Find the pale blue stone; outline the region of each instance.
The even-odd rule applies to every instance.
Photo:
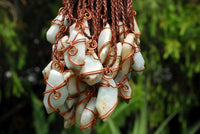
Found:
[[[55,42],[56,34],[58,33],[60,26],[56,24],[55,24],[51,25],[51,26],[47,32],[46,37],[48,41],[52,44],[56,43]],[[63,16],[64,15],[59,15],[53,20],[60,20],[60,21],[57,21],[55,22],[61,24],[61,22],[59,22],[62,20]],[[65,17],[64,24],[66,27],[68,23],[66,18]]]
[[[53,98],[53,93],[51,94],[50,99],[50,104],[51,104],[53,108],[57,109],[62,106],[65,102],[65,101],[68,96],[68,94],[67,87],[65,86],[57,90],[61,93],[61,94],[60,98],[56,99]],[[51,70],[49,75],[48,82],[54,87],[55,87],[59,85],[64,82],[64,81],[63,77],[61,73],[55,70]],[[44,96],[43,102],[47,111],[47,113],[50,113],[54,111],[49,107],[48,98],[50,94],[51,93],[46,93]],[[46,87],[45,91],[51,90],[53,88],[51,87],[47,84]],[[56,97],[59,94],[55,94]]]
[[[100,61],[93,58],[96,57],[94,58],[98,58],[94,52],[94,56],[95,57],[91,56],[93,55],[86,55],[85,58],[85,65],[81,68],[80,73],[81,74],[94,71],[102,70],[103,68],[103,67]],[[99,74],[96,74],[84,75],[82,78],[83,82],[84,80],[89,86],[90,84],[90,86],[95,84],[99,82],[100,80],[101,82],[102,77],[102,73],[97,73]]]
[[[109,112],[111,112],[108,115],[103,121],[106,121],[109,116],[110,116],[112,111],[110,111],[113,107],[115,107],[118,101],[118,89],[116,88],[114,88],[110,86],[108,87],[99,87],[98,92],[96,104],[96,108],[98,112],[100,117],[104,116]],[[109,81],[112,86],[116,87],[116,85],[113,79],[110,79]],[[106,83],[104,82],[106,81],[102,80],[103,83]]]
[[[103,46],[104,44],[110,41],[111,41],[112,37],[112,32],[110,28],[110,25],[107,23],[105,27],[106,28],[102,30],[99,36],[98,41],[98,51],[101,49],[102,49],[102,51],[100,52],[99,57],[101,61],[101,63],[104,63],[109,51],[109,49],[111,45],[112,44],[109,44],[105,46],[104,47]],[[102,48],[102,46],[103,48],[103,50]]]

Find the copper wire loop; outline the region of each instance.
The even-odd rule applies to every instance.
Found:
[[[128,77],[127,76],[123,76],[125,77],[118,83],[117,84],[118,92],[121,98],[122,97],[124,99],[131,99],[131,96],[125,96],[122,92],[122,91],[126,93],[127,92],[132,89],[129,89],[128,85],[125,84],[125,82],[129,81]]]
[[[107,79],[105,80],[109,79],[113,79],[114,75],[113,69],[112,69],[107,66],[104,70],[105,70],[103,75],[103,79]]]
[[[64,69],[64,65],[61,61],[55,60],[51,63],[51,69],[53,69],[57,70],[62,73],[63,73]]]
[[[124,92],[128,92],[129,91],[129,87],[128,86],[124,84],[127,80],[128,82],[128,77],[127,76],[123,76],[125,77],[118,83],[117,84],[118,89],[121,89],[122,88]]]
[[[72,74],[64,80],[65,81],[56,86],[54,86],[49,83],[48,78],[45,74],[44,82],[52,88],[48,90],[43,93],[43,95],[48,94],[48,104],[51,110],[59,112],[62,117],[69,114],[71,115],[68,119],[75,119],[75,113],[71,113],[73,107],[76,110],[79,105],[84,104],[84,108],[91,112],[93,115],[93,117],[87,124],[79,125],[80,129],[85,129],[91,126],[92,131],[97,120],[98,114],[94,110],[87,108],[88,103],[91,98],[97,96],[98,92],[98,88],[103,87],[110,87],[118,89],[118,95],[125,100],[131,99],[131,96],[125,95],[130,92],[129,86],[125,83],[129,81],[128,77],[126,76],[119,82],[113,85],[109,82],[110,79],[114,79],[118,76],[121,69],[125,61],[130,60],[130,64],[129,71],[140,72],[144,71],[145,67],[140,70],[134,70],[132,66],[135,64],[134,57],[136,53],[140,52],[140,47],[136,45],[137,40],[141,34],[141,32],[136,32],[134,28],[134,20],[137,24],[136,11],[133,11],[133,5],[132,0],[63,0],[63,4],[64,6],[59,9],[58,14],[62,19],[55,19],[51,21],[51,25],[59,25],[59,30],[55,36],[55,43],[53,44],[53,48],[51,57],[52,61],[51,68],[60,72],[60,73],[69,72]],[[79,53],[83,51],[79,49],[82,44],[85,48],[85,55],[91,55],[96,60],[101,61],[100,56],[103,49],[106,48],[108,51],[104,61],[102,61],[103,69],[87,72],[80,74],[80,71],[72,72],[71,68],[67,68],[66,60],[70,62],[74,66],[79,66],[80,68],[86,64],[84,60],[78,63],[73,59],[78,57]],[[73,104],[72,108],[64,112],[61,112],[57,109],[53,107],[50,101],[51,97],[55,100],[59,100],[62,96],[62,95],[59,89],[67,85],[70,78],[76,77],[76,89],[75,94],[68,96],[66,100],[76,99],[77,102]],[[87,84],[83,81],[86,75],[92,75],[95,74],[101,74],[104,82],[100,82],[92,86],[89,86],[85,89],[81,89],[81,84]],[[97,49],[98,45],[98,38],[101,32],[106,29],[111,30],[112,38],[111,40],[104,43],[101,47]],[[128,52],[126,57],[122,59],[121,55],[117,55],[117,43],[121,41],[123,46],[123,44],[127,44],[131,46],[130,54]],[[100,116],[99,118],[103,120],[109,117],[118,104],[118,100],[105,114]],[[133,44],[123,41],[126,37],[128,33],[133,33],[135,36]],[[73,39],[69,38],[72,34],[69,29],[74,24],[75,26],[73,34],[77,32]],[[69,36],[68,41],[63,42],[62,38],[67,35]],[[85,98],[79,101],[81,94],[85,94]],[[107,23],[111,27],[105,27]],[[118,25],[120,21],[122,24]],[[65,25],[67,20],[67,26]],[[79,57],[83,59],[85,57]],[[83,38],[78,38],[80,36]],[[106,47],[109,45],[108,49]],[[88,26],[86,25],[88,22]]]

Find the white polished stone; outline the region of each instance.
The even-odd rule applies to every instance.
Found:
[[[64,57],[66,65],[68,68],[73,70],[74,72],[79,73],[79,72],[81,68],[80,64],[81,65],[82,64],[84,64],[86,49],[86,47],[85,42],[81,42],[79,43],[73,44],[75,47],[71,49],[75,52],[77,51],[76,55],[72,56],[72,54],[69,58],[68,56],[68,52],[70,55],[69,51],[70,53],[70,49],[66,50],[65,54],[64,52]],[[86,42],[88,39],[77,31],[75,29],[72,33],[72,34],[69,38],[69,42],[76,41],[80,39],[85,39]],[[74,62],[75,64],[79,64],[78,65],[74,65],[72,62]],[[69,59],[70,58],[71,56],[72,63]]]
[[[142,34],[141,33],[140,30],[138,26],[136,18],[134,16],[134,32],[137,38],[138,37]]]
[[[79,98],[75,98],[71,99],[67,99],[66,102],[66,103],[69,108],[73,108],[71,107],[74,106],[76,103],[77,105],[78,99]]]
[[[104,44],[110,41],[111,41],[112,37],[112,32],[110,28],[110,25],[107,23],[103,30],[101,32],[98,39],[98,52],[99,52],[101,48],[101,51],[98,55],[101,61],[101,63],[104,63],[109,51],[109,49],[111,45],[112,44],[109,44],[105,46],[103,46]]]
[[[45,79],[49,77],[49,74],[51,70],[51,68],[52,60],[43,70],[42,72],[43,76]]]
[[[56,109],[60,107],[64,104],[67,97],[68,97],[68,94],[67,87],[65,86],[61,88],[56,91],[59,91],[61,94],[60,98],[57,99],[53,98],[53,95],[56,96],[57,98],[58,94],[57,92],[55,95],[53,94],[55,93],[46,93],[44,96],[43,102],[48,113],[50,113],[54,111],[49,107],[48,98],[50,94],[50,103],[52,106],[52,107]],[[51,70],[49,75],[48,82],[54,87],[55,87],[59,85],[64,82],[64,81],[63,77],[61,73],[55,70]],[[45,91],[48,91],[53,89],[52,87],[47,84],[46,87]]]
[[[46,37],[48,41],[52,44],[56,43],[55,42],[56,34],[58,33],[60,26],[56,24],[55,24],[51,25],[51,26],[48,30],[46,34]],[[61,24],[61,22],[59,22],[63,19],[63,15],[59,15],[53,20],[58,20],[60,21],[55,21],[55,23],[57,23]],[[68,18],[65,18],[64,23],[65,26],[67,26],[67,22],[68,24],[67,19]]]
[[[132,66],[133,69],[137,71],[139,71],[143,69],[145,64],[144,58],[143,57],[140,51],[138,52],[133,55],[134,61],[135,62]],[[136,52],[138,49],[139,48],[136,48]],[[137,45],[134,46],[137,47]]]
[[[123,36],[125,36],[125,32],[129,29],[125,26],[123,26],[123,24],[120,20],[118,24],[119,28],[119,36],[120,42],[123,42],[125,37]],[[125,29],[124,30],[124,28],[125,28]]]
[[[91,121],[94,117],[94,114],[90,111],[91,110],[92,110],[95,114],[96,110],[96,107],[95,109],[96,103],[96,97],[92,97],[89,101],[86,107],[83,112],[82,116],[81,117],[80,125],[85,125]],[[88,108],[87,110],[86,108],[87,108]],[[90,110],[89,110],[88,109],[90,109]]]
[[[73,117],[75,114],[75,108],[73,107],[69,113],[64,116],[64,128],[68,128],[75,124],[75,117]],[[74,118],[71,118],[72,117]]]
[[[78,95],[78,89],[79,87],[81,93],[82,92],[85,90],[87,90],[85,89],[89,86],[88,85],[80,81],[77,76],[73,76],[75,77],[71,77],[68,82],[68,92],[69,96],[73,96]]]
[[[80,124],[81,117],[85,107],[88,102],[88,100],[85,101],[77,105],[75,113],[75,119],[77,124]],[[81,94],[79,98],[78,102],[80,102],[86,98],[87,98],[87,95],[85,94]]]
[[[83,111],[83,113],[81,117],[80,125],[81,125],[83,126],[88,124],[89,123],[95,118],[93,113],[90,111],[91,110],[92,110],[95,114],[96,110],[95,106],[96,104],[96,97],[92,97],[88,103],[85,109]],[[87,127],[89,128],[82,129],[83,133],[86,134],[90,134],[91,132],[92,126]],[[88,108],[87,110],[86,108]],[[90,109],[90,110],[89,110],[88,109]]]
[[[132,90],[130,85],[128,81],[128,80],[123,83],[123,84],[127,86],[128,88],[126,92],[125,90],[124,92],[123,87],[119,89],[119,92],[126,98],[131,98],[131,96]],[[123,74],[120,70],[119,73],[118,73],[116,78],[113,80],[117,83],[119,83],[124,79],[125,75],[123,75]]]
[[[129,55],[134,48],[133,47],[135,36],[133,33],[129,33],[124,40],[123,44],[122,53],[122,61]],[[122,72],[124,75],[128,74],[129,71],[131,67],[131,57],[130,57],[124,61],[122,65]]]
[[[115,63],[109,68],[113,69],[117,69],[120,65],[121,61],[122,47],[122,43],[120,42],[116,44],[118,45],[116,46],[117,48],[117,55]],[[108,61],[107,65],[111,64],[114,58],[115,57],[110,56],[108,60]],[[113,77],[114,79],[117,74],[118,70],[117,70],[113,72],[114,74],[113,73]],[[116,54],[114,53],[114,49],[113,47],[111,54],[112,55]]]
[[[118,101],[118,89],[116,88],[114,88],[110,86],[111,87],[99,87],[98,92],[96,104],[96,108],[99,114],[99,117],[103,119],[103,121],[106,121],[111,114],[114,109],[113,109],[116,105]],[[116,87],[116,85],[113,79],[110,79],[109,81],[112,86]],[[106,83],[104,82],[106,81],[102,80],[103,83]]]
[[[95,59],[94,58],[92,55],[86,55],[85,61],[85,65],[81,68],[80,73],[81,74],[87,73],[88,72],[102,70],[103,68],[103,67],[100,61]],[[92,85],[93,85],[99,82],[100,80],[101,82],[102,77],[102,73],[97,73],[99,74],[94,74],[84,75],[81,79],[87,83],[87,84],[91,86]],[[94,53],[95,54],[95,58],[97,58],[96,54]]]

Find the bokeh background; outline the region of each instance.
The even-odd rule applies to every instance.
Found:
[[[200,36],[200,1],[196,0],[134,0],[134,8],[137,12],[137,17],[140,28],[142,32],[140,49],[146,62],[146,69],[142,75],[132,74],[132,79],[130,83],[133,89],[132,95],[133,99],[127,104],[121,101],[109,120],[104,124],[99,119],[93,133],[96,134],[196,134],[200,133]],[[69,129],[63,129],[63,118],[56,114],[47,115],[42,103],[43,94],[45,87],[41,71],[50,62],[51,46],[46,40],[45,34],[49,27],[52,19],[57,16],[57,11],[62,5],[62,0],[0,0],[0,134],[82,134],[77,125]]]

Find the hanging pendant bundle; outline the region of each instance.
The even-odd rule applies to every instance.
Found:
[[[144,65],[145,63],[138,45],[140,44],[140,31],[137,24],[136,17],[136,13],[133,9],[132,0],[63,0],[64,7],[60,8],[57,17],[52,22],[52,24],[47,32],[47,39],[52,45],[52,55],[50,63],[47,66],[42,72],[45,80],[46,86],[43,102],[46,109],[49,114],[55,111],[59,113],[64,119],[64,127],[67,128],[77,123],[83,131],[84,134],[89,134],[92,130],[98,117],[104,121],[108,119],[117,106],[119,97],[125,100],[131,99],[131,88],[128,82],[132,71],[138,73],[145,69]]]

